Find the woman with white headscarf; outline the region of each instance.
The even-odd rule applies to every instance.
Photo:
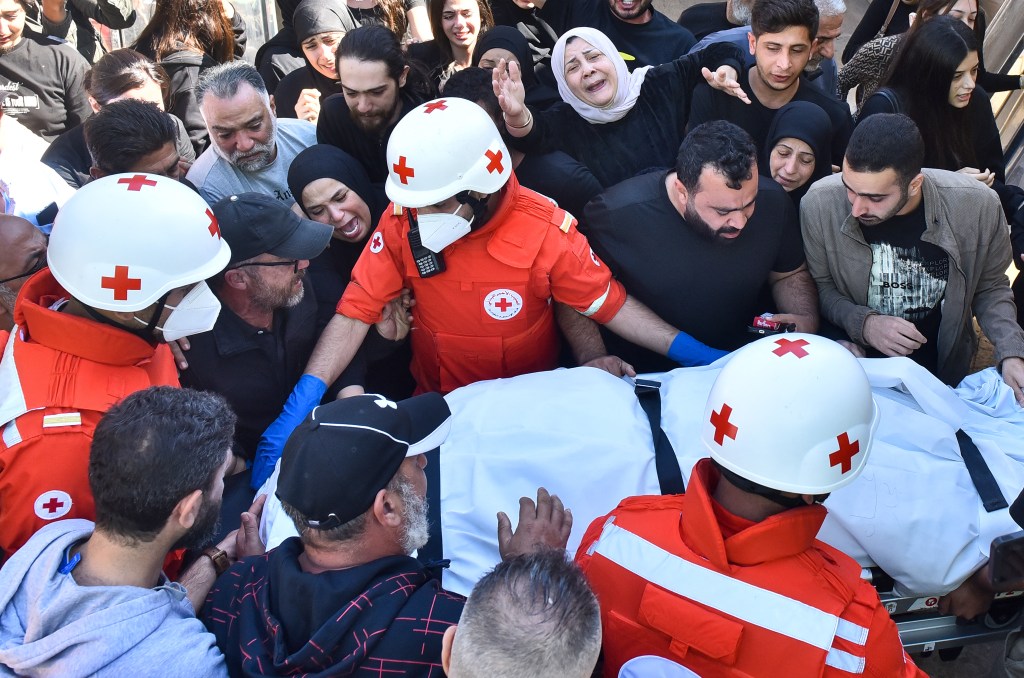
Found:
[[[529,153],[562,150],[587,166],[605,188],[648,170],[672,167],[686,130],[693,87],[702,82],[747,100],[736,79],[744,58],[739,49],[728,43],[716,43],[701,51],[655,67],[642,67],[631,73],[610,39],[597,29],[579,26],[564,33],[554,47],[551,64],[563,102],[544,112],[525,106],[525,95],[518,66],[501,64],[494,70],[495,92],[499,97],[507,129],[514,145]]]

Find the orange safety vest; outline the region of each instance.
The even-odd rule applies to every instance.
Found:
[[[719,479],[709,459],[697,463],[685,495],[636,497],[624,500],[612,513],[591,523],[576,557],[599,599],[602,614],[605,676],[615,677],[623,663],[640,655],[654,655],[671,659],[704,676],[924,676],[903,650],[896,628],[871,585],[860,577],[860,568],[851,558],[814,538],[826,513],[823,507],[811,506],[785,511],[724,538],[719,524],[709,491]]]
[[[24,284],[14,311],[15,326],[10,333],[0,332],[4,347],[0,365],[0,547],[2,560],[26,543],[33,533],[52,520],[70,518],[96,519],[88,478],[88,458],[94,430],[104,411],[131,393],[155,385],[179,386],[173,357],[164,343],[155,348],[139,337],[100,323],[49,309],[50,304],[71,296],[61,288],[46,268]]]
[[[402,208],[394,205],[385,213],[353,271],[352,280],[338,306],[338,313],[369,323],[379,321],[381,307],[407,285],[416,301],[411,337],[413,357],[411,369],[420,390],[446,392],[474,382],[552,369],[557,364],[558,340],[551,299],[557,300],[602,323],[615,316],[625,300],[625,291],[591,250],[585,237],[576,230],[574,218],[537,193],[520,188],[513,173],[497,208],[485,227],[467,235],[444,250],[446,272],[427,278],[420,277],[408,243],[409,218]]]

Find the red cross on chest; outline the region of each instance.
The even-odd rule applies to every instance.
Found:
[[[123,301],[127,300],[129,291],[134,291],[141,290],[142,284],[141,278],[130,278],[128,272],[130,267],[126,266],[115,266],[114,276],[101,276],[101,288],[109,289],[114,292],[114,300]]]
[[[488,150],[485,154],[485,156],[489,161],[487,168],[488,173],[503,172],[503,167],[502,161],[503,157],[503,151],[494,151]]]
[[[56,513],[58,509],[64,506],[64,502],[60,501],[55,497],[51,497],[46,503],[42,504],[42,508],[46,509],[48,513]]]
[[[509,308],[513,306],[513,303],[506,297],[502,297],[494,302],[494,306],[500,310],[503,313],[507,312]]]
[[[772,351],[776,355],[780,357],[790,354],[795,355],[797,359],[805,357],[810,354],[803,347],[810,343],[805,339],[791,340],[783,338],[773,342],[779,347]]]
[[[393,170],[399,177],[402,184],[409,184],[408,179],[415,176],[415,172],[414,169],[408,166],[406,156],[400,156],[399,162],[393,164]]]
[[[442,100],[434,101],[426,104],[424,108],[424,113],[429,114],[435,111],[441,110],[442,111],[447,109],[446,100]]]
[[[130,178],[123,178],[118,180],[117,184],[125,184],[129,187],[127,190],[136,192],[141,191],[144,186],[156,186],[157,182],[148,178],[144,175],[140,174],[136,174]]]
[[[830,467],[840,466],[841,473],[844,474],[852,469],[852,459],[859,451],[859,441],[850,442],[848,433],[844,432],[836,438],[839,445],[839,449],[829,454],[829,459]]]
[[[719,413],[713,411],[709,421],[715,427],[714,440],[718,445],[723,445],[726,436],[735,440],[738,433],[738,427],[728,421],[733,409],[728,405],[724,403]]]

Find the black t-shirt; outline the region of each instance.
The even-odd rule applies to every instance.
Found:
[[[686,9],[678,17],[677,23],[690,31],[698,41],[713,33],[736,27],[727,19],[726,2],[699,3]]]
[[[868,306],[884,315],[899,317],[912,322],[928,341],[909,357],[934,373],[937,369],[937,342],[941,313],[941,305],[949,273],[949,259],[947,253],[937,246],[921,239],[926,229],[925,212],[923,202],[917,209],[906,215],[895,216],[875,226],[862,226],[862,232],[872,251],[872,264],[868,290]],[[880,357],[880,353],[872,350],[872,357]]]
[[[295,108],[303,89],[316,89],[321,93],[320,102],[324,102],[328,96],[341,93],[341,86],[339,82],[325,77],[307,63],[304,67],[291,72],[284,76],[278,85],[275,97],[275,110],[278,118],[297,118]]]
[[[695,36],[655,9],[649,22],[642,24],[631,24],[617,18],[612,13],[607,0],[549,0],[537,12],[538,16],[548,22],[560,34],[572,28],[583,26],[595,28],[603,32],[623,55],[630,70],[642,66],[663,64],[685,55],[696,42]]]
[[[754,213],[737,239],[727,242],[710,242],[685,222],[667,196],[664,172],[628,179],[594,199],[585,210],[585,232],[592,247],[630,294],[651,308],[662,319],[716,349],[733,350],[757,337],[746,330],[753,317],[766,309],[758,307],[759,294],[772,271],[782,273],[798,269],[805,260],[798,218],[789,196],[773,180],[760,176]],[[610,352],[632,364],[638,372],[661,371],[677,367],[671,360],[630,344],[610,333],[604,335]]]
[[[0,87],[3,91],[2,105],[5,115],[16,119],[33,132],[49,141],[82,122],[92,113],[82,83],[90,65],[73,47],[31,33],[25,30],[20,41],[10,52],[0,55]]]
[[[750,66],[740,78],[741,85],[751,101],[749,105],[737,98],[712,88],[704,82],[698,85],[693,93],[689,119],[689,130],[709,120],[727,120],[742,128],[752,136],[759,150],[764,148],[769,129],[777,110],[767,107],[757,99],[749,83]],[[810,84],[804,75],[800,75],[800,84],[791,101],[807,101],[818,105],[829,115],[833,132],[831,150],[833,160],[843,158],[853,127],[853,121],[847,104],[825,94]]]

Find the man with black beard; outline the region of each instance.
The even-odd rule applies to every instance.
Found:
[[[263,552],[257,531],[259,504],[242,515],[242,528],[207,550],[175,584],[160,569],[172,549],[203,546],[216,531],[224,481],[232,462],[230,447],[235,417],[220,396],[169,387],[154,387],[136,392],[108,410],[95,429],[89,460],[89,480],[96,506],[96,520],[63,520],[47,525],[5,564],[0,593],[0,666],[21,675],[146,675],[170,666],[183,675],[226,676],[223,657],[195,615],[219,572],[237,557]]]
[[[317,125],[317,139],[319,143],[336,146],[356,158],[365,169],[372,183],[382,185],[388,175],[386,152],[391,133],[401,118],[409,111],[431,98],[433,85],[427,82],[421,67],[410,63],[397,37],[382,25],[367,25],[348,32],[342,39],[336,52],[338,77],[343,91],[324,99]]]
[[[652,173],[629,179],[607,190],[591,202],[585,212],[586,233],[594,249],[631,294],[665,320],[705,344],[721,350],[733,350],[759,336],[747,330],[755,314],[776,309],[775,321],[796,324],[798,331],[814,333],[818,326],[817,294],[805,264],[798,219],[791,202],[776,183],[757,174],[755,145],[748,134],[727,121],[712,121],[696,127],[682,142],[674,170],[664,174]],[[638,372],[671,370],[675,365],[658,355],[605,333],[610,351],[631,363]],[[768,285],[772,299],[761,293]]]
[[[304,149],[316,143],[316,127],[308,121],[288,118],[277,120],[274,107],[260,73],[246,62],[241,60],[224,63],[204,72],[195,88],[195,95],[209,132],[211,145],[194,163],[186,177],[209,203],[231,195],[246,192],[258,192],[272,196],[290,208],[295,202],[287,183],[287,172],[294,157]]]
[[[412,554],[428,542],[426,454],[447,439],[452,415],[442,395],[428,393],[396,403],[374,394],[356,395],[315,408],[289,439],[282,457],[273,493],[299,533],[271,551],[232,566],[210,592],[202,617],[224,654],[232,675],[291,675],[299,671],[338,675],[440,676],[443,632],[459,620],[465,599],[447,591]],[[498,548],[503,559],[547,548],[564,549],[573,520],[558,498],[540,489],[536,502],[522,497],[516,532],[504,512],[498,518]]]

